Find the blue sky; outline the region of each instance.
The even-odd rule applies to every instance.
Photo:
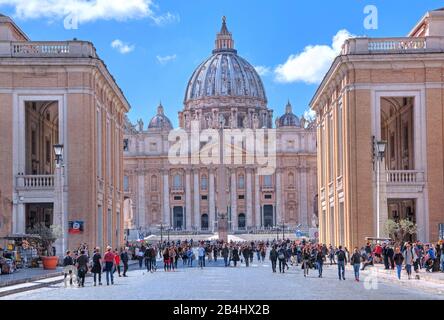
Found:
[[[113,7],[102,11],[98,3],[102,1],[70,0],[0,0],[0,12],[13,16],[19,26],[34,40],[68,40],[74,38],[91,41],[124,92],[132,107],[128,117],[134,122],[141,117],[146,124],[154,114],[160,99],[173,123],[177,126],[177,112],[182,109],[186,85],[195,67],[212,53],[216,33],[220,30],[222,15],[227,16],[228,29],[232,32],[238,52],[254,66],[261,66],[268,72],[262,76],[269,102],[269,107],[275,110],[275,117],[283,113],[287,99],[291,99],[295,113],[302,114],[307,108],[319,81],[305,74],[304,66],[295,66],[296,71],[289,68],[288,72],[297,72],[298,76],[288,79],[280,79],[275,71],[278,66],[286,63],[290,56],[297,57],[310,45],[318,47],[320,54],[331,55],[333,37],[342,29],[353,35],[374,37],[395,36],[405,36],[426,11],[443,7],[442,1],[378,0],[339,0],[335,1],[315,0],[311,1],[287,0],[225,0],[221,1],[193,0],[108,0]],[[93,6],[83,12],[77,29],[67,30],[63,22],[69,8],[81,8],[84,4]],[[378,30],[368,30],[364,28],[364,8],[368,5],[375,5],[378,10]],[[312,54],[301,61],[313,61]]]

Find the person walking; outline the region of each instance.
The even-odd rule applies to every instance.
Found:
[[[107,285],[109,285],[111,279],[111,284],[113,285],[114,283],[113,270],[115,266],[115,257],[111,247],[109,245],[107,248],[107,251],[104,256],[105,269]]]
[[[151,272],[151,256],[150,247],[149,247],[145,250],[144,257],[144,263],[147,270],[147,272]]]
[[[304,270],[304,277],[307,277],[309,273],[309,271],[310,265],[309,267],[310,258],[311,254],[310,249],[308,245],[305,245],[302,250],[302,267]]]
[[[128,254],[128,247],[124,247],[126,248],[121,252],[120,257],[123,264],[123,277],[127,277],[126,272],[127,274],[128,266],[129,257]]]
[[[334,247],[330,244],[328,249],[329,255],[330,265],[336,264],[335,257],[335,251]]]
[[[166,272],[170,271],[170,263],[169,248],[167,247],[166,246],[163,252],[164,269],[165,273]]]
[[[275,247],[274,245],[270,251],[269,257],[272,265],[272,269],[273,273],[276,273],[276,266],[278,257],[278,253],[276,249],[276,245]]]
[[[362,256],[361,255],[358,248],[356,247],[350,259],[350,262],[353,267],[355,277],[355,281],[360,282],[359,275],[361,260]]]
[[[412,271],[412,264],[413,266],[415,259],[416,261],[415,253],[411,245],[409,242],[405,244],[405,251],[404,249],[403,254],[405,261],[405,267],[408,277],[409,281],[411,279]]]
[[[117,247],[114,251],[115,265],[114,273],[117,269],[118,275],[118,277],[121,277],[121,272],[120,263],[121,261],[120,256],[118,252]]]
[[[85,250],[81,250],[80,252],[80,256],[78,257],[76,261],[76,265],[78,272],[78,286],[80,287],[84,287],[85,282],[85,278],[88,271],[88,265],[89,259],[87,255],[85,254]]]
[[[347,262],[347,259],[345,251],[343,250],[341,244],[338,248],[338,250],[336,253],[337,258],[338,272],[339,280],[345,280],[345,266]]]
[[[227,267],[229,266],[228,260],[229,254],[229,250],[227,245],[226,242],[223,246],[222,251],[222,256],[224,260],[224,264],[226,268]]]
[[[401,280],[401,276],[402,266],[404,259],[404,257],[402,253],[401,252],[399,247],[396,247],[395,251],[394,260],[396,266],[398,279]]]
[[[136,254],[139,264],[139,269],[142,269],[144,256],[144,253],[142,249],[139,249]]]
[[[316,264],[318,271],[318,277],[321,278],[322,278],[323,270],[324,256],[323,251],[321,246],[319,245],[317,250],[316,253]],[[305,269],[304,271],[304,276],[305,274]],[[308,272],[307,273],[308,275]]]
[[[232,254],[232,259],[234,263],[234,267],[237,267],[237,262],[240,261],[239,252],[238,248],[237,247],[236,245],[233,249]]]
[[[285,273],[286,257],[286,251],[284,247],[282,246],[281,246],[278,252],[279,267],[280,273]]]
[[[248,246],[245,246],[242,251],[242,254],[245,260],[246,266],[247,267],[249,267],[250,257],[250,250]]]
[[[74,264],[74,259],[73,259],[71,251],[67,250],[66,255],[64,258],[63,263],[63,267],[65,268],[69,266],[73,266]],[[64,276],[64,281],[66,287],[66,284],[67,286],[66,279],[69,274],[70,278],[70,283],[71,287],[73,284],[73,280],[72,282],[73,277],[72,270],[68,270],[70,271],[67,273],[65,271]]]
[[[93,273],[94,285],[95,287],[97,284],[97,276],[98,278],[99,285],[102,285],[101,279],[102,269],[102,258],[100,252],[100,248],[98,247],[95,248],[92,260],[92,267],[91,272]]]
[[[200,244],[198,248],[198,252],[199,266],[202,270],[205,265],[205,257],[206,251],[202,244]]]

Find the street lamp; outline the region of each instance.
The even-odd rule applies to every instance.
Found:
[[[66,225],[64,208],[63,193],[63,156],[64,146],[61,144],[54,144],[53,147],[56,163],[56,168],[58,171],[57,179],[58,181],[58,191],[59,195],[57,200],[59,204],[58,207],[58,213],[60,217],[60,224],[62,229],[61,250],[58,254],[63,255],[66,250],[67,245],[66,240]]]
[[[56,144],[53,146],[56,159],[56,164],[58,168],[63,162],[63,152],[64,146],[61,144]]]
[[[283,220],[281,221],[282,225],[282,231],[283,239],[285,242],[285,221]]]
[[[376,221],[377,227],[377,237],[379,240],[380,236],[380,164],[384,159],[386,150],[387,142],[382,140],[380,141],[376,141],[375,137],[373,137],[374,151],[374,156],[376,163],[376,184],[377,189],[376,191],[377,201],[376,205],[377,217],[376,216],[377,223]]]

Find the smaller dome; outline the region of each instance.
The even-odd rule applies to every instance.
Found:
[[[164,114],[164,109],[161,103],[159,104],[157,111],[157,115],[154,116],[149,123],[148,128],[149,129],[166,129],[171,130],[173,127],[171,122],[168,117]]]
[[[290,102],[288,102],[286,108],[286,112],[284,115],[279,118],[278,123],[279,127],[292,127],[290,126],[297,127],[301,127],[301,123],[299,118],[292,112],[292,106]]]

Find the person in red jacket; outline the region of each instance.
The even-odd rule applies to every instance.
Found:
[[[106,254],[104,255],[105,269],[106,275],[107,285],[109,285],[109,278],[111,278],[111,284],[114,284],[113,271],[113,270],[115,266],[115,256],[113,252],[112,253],[112,248],[109,246],[108,245]]]
[[[120,268],[120,256],[118,250],[117,251],[117,247],[114,251],[115,258],[114,259],[115,264],[114,273],[117,269],[118,275],[120,277],[121,277]]]

